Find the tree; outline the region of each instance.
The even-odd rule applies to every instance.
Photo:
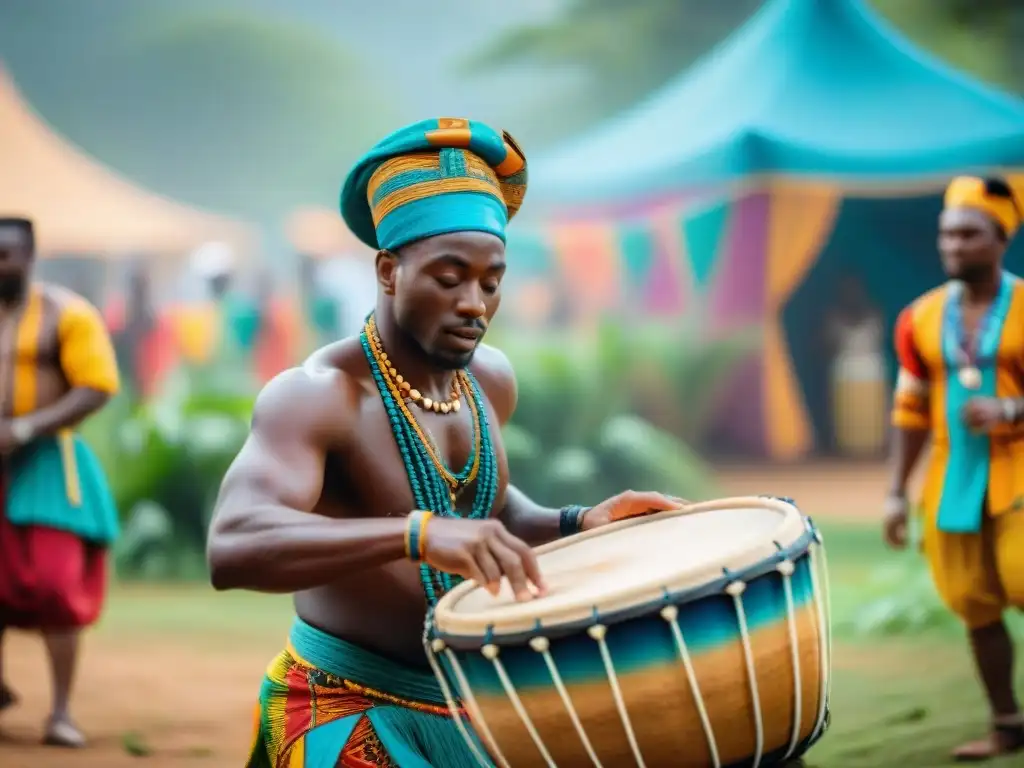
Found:
[[[494,69],[529,63],[551,71],[576,70],[582,77],[568,87],[586,94],[558,91],[537,107],[550,115],[548,140],[567,135],[600,118],[607,117],[631,105],[691,65],[748,18],[763,3],[759,0],[734,0],[725,3],[706,0],[570,0],[562,13],[545,25],[515,28],[498,36],[488,48],[474,55],[466,65]],[[965,70],[997,84],[1024,90],[1024,53],[1013,54],[1009,30],[1024,24],[1024,5],[1013,0],[871,0],[873,5],[914,41]],[[567,98],[572,98],[573,114],[566,116],[563,106]],[[1010,55],[1018,56],[1016,79]],[[1015,28],[1024,37],[1024,25]]]
[[[746,19],[760,4],[759,0],[732,0],[723,3],[704,0],[570,0],[563,12],[547,24],[514,28],[498,36],[489,47],[473,55],[464,65],[469,69],[499,69],[522,64],[534,65],[548,72],[578,72],[581,76],[553,94],[548,88],[536,109],[546,113],[543,136],[532,136],[533,142],[559,138],[627,106],[679,73]]]

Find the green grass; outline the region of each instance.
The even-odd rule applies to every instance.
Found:
[[[879,629],[860,621],[867,605],[900,596],[904,582],[920,578],[924,567],[917,553],[893,554],[884,549],[876,526],[823,525],[828,555],[836,642],[833,675],[833,726],[808,757],[806,765],[821,768],[930,768],[946,765],[949,749],[984,732],[986,712],[960,627],[941,610],[913,632],[896,633],[892,627]],[[160,587],[120,585],[113,592],[110,608],[99,632],[122,643],[152,636],[187,644],[259,642],[264,645],[283,639],[291,617],[290,598],[240,593],[218,594],[202,585]],[[920,583],[904,595],[905,601],[937,601],[933,594],[920,593]],[[997,768],[1024,765],[1024,759],[1019,757],[988,763]]]

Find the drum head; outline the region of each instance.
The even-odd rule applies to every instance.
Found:
[[[537,548],[539,563],[548,585],[548,595],[525,603],[516,602],[507,581],[496,598],[473,582],[465,582],[440,600],[434,612],[434,623],[440,635],[464,637],[517,634],[534,630],[538,622],[548,628],[616,612],[662,600],[666,592],[677,593],[723,578],[725,568],[732,572],[747,569],[789,547],[809,531],[803,517],[792,505],[772,499],[744,498],[701,503],[680,511],[667,512],[617,523]]]

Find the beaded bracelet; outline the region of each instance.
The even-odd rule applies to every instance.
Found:
[[[560,518],[559,522],[560,536],[564,537],[574,535],[582,530],[584,515],[591,508],[580,505],[568,505],[560,509]]]
[[[1000,401],[1002,416],[1004,423],[1014,425],[1019,421],[1021,414],[1018,405],[1018,401],[1013,398],[1002,398]]]
[[[405,535],[406,553],[408,558],[414,562],[419,562],[423,559],[425,550],[425,537],[427,525],[433,515],[431,511],[417,510],[408,515]]]

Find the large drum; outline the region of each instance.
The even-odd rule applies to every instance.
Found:
[[[778,766],[803,754],[827,728],[830,654],[829,610],[823,546],[817,529],[788,501],[765,497],[723,499],[618,523],[539,547],[537,553],[551,591],[546,597],[516,604],[506,583],[496,598],[472,582],[461,583],[439,602],[427,625],[426,652],[457,719],[460,697],[474,729],[491,754],[484,756],[466,726],[462,730],[483,767],[492,761],[502,768],[597,766],[620,768],[627,766]]]

